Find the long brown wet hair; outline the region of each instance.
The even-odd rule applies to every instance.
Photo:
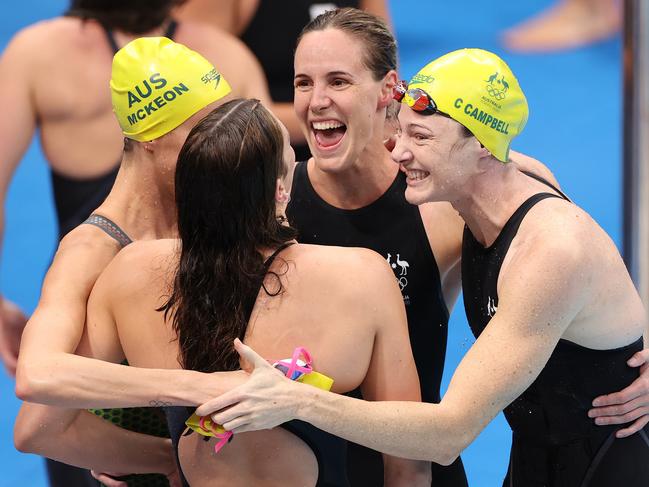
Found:
[[[166,318],[170,316],[179,341],[181,363],[184,368],[207,372],[239,369],[239,358],[232,345],[234,338],[243,339],[248,323],[248,314],[266,274],[261,248],[276,249],[295,238],[296,232],[277,221],[275,196],[277,180],[285,175],[286,167],[283,158],[283,136],[277,121],[258,100],[236,99],[216,108],[191,131],[179,154],[175,178],[175,192],[181,248],[179,262],[170,298],[162,308]],[[282,292],[281,283],[277,278],[277,285],[273,285],[273,295]]]

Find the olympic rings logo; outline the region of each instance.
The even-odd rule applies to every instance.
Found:
[[[490,84],[486,87],[488,94],[499,101],[505,98],[506,94],[506,90],[505,89],[501,90],[497,89]]]

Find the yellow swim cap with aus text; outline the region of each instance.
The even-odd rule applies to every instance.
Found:
[[[116,53],[113,60],[110,84],[113,108],[125,137],[140,141],[147,141],[156,139],[176,128],[193,115],[211,103],[220,99],[230,93],[231,89],[228,83],[209,61],[199,54],[183,45],[164,37],[146,37],[133,40]]]
[[[447,54],[433,61],[420,70],[409,82],[408,89],[421,87],[434,101],[438,110],[448,115],[471,131],[482,145],[488,149],[493,156],[503,162],[507,162],[511,142],[525,127],[528,117],[528,106],[526,98],[515,76],[505,62],[495,54],[481,49],[461,49]]]

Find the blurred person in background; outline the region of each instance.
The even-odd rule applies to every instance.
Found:
[[[304,161],[310,157],[309,149],[293,108],[293,56],[299,35],[305,25],[326,10],[343,7],[356,7],[376,15],[390,23],[387,0],[292,0],[288,3],[284,0],[188,0],[177,11],[177,18],[191,20],[202,20],[224,29],[239,37],[257,57],[267,77],[271,96],[274,103],[273,111],[288,128],[298,161]]]
[[[514,51],[529,52],[547,52],[582,47],[592,43],[610,38],[620,30],[622,21],[622,0],[558,0],[549,9],[507,30],[503,35],[503,42],[506,47]]]

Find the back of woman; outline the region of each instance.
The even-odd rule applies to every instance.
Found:
[[[368,250],[296,244],[293,230],[285,224],[284,211],[290,191],[290,176],[294,157],[288,143],[288,134],[257,100],[234,100],[214,110],[191,132],[179,156],[176,177],[176,194],[180,241],[168,240],[135,243],[120,253],[98,281],[89,304],[89,321],[96,336],[109,336],[100,329],[115,329],[130,365],[144,367],[181,367],[206,372],[237,370],[242,365],[232,343],[237,337],[254,346],[270,361],[290,358],[298,345],[307,348],[313,358],[313,369],[334,379],[333,391],[347,392],[361,385],[366,399],[419,400],[419,386],[410,348],[404,308],[393,274],[382,257]],[[215,455],[216,438],[205,440],[197,433],[183,435],[179,442],[179,462],[190,485],[345,485],[344,456],[339,464],[330,462],[331,438],[316,430],[306,431],[290,424],[268,431],[240,434]],[[390,485],[424,485],[430,473],[424,463],[386,458],[386,479]]]

